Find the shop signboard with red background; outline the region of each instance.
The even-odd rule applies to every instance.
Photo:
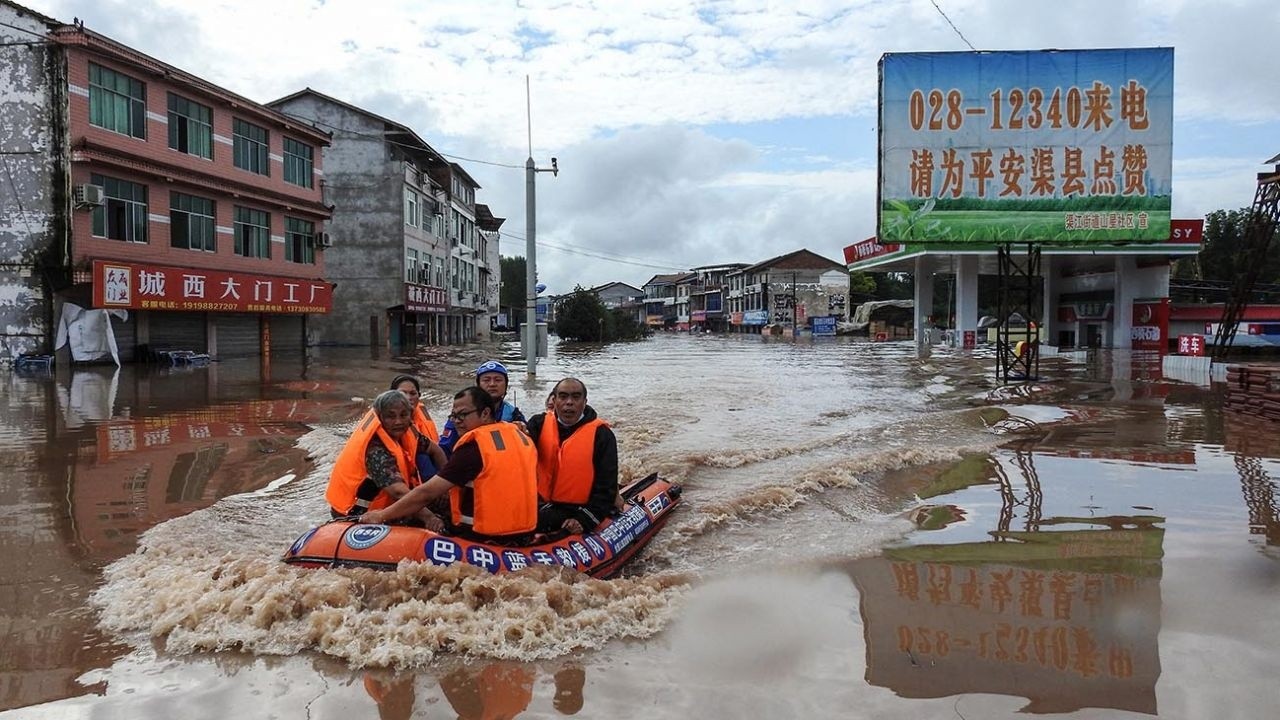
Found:
[[[1200,335],[1190,335],[1184,334],[1178,336],[1178,353],[1182,355],[1196,356],[1199,357],[1205,355],[1205,338]]]
[[[872,237],[843,248],[846,264],[864,261],[899,252],[904,246],[894,243],[880,244],[876,237]]]
[[[1131,332],[1131,348],[1137,350],[1146,350],[1163,351],[1167,349],[1170,311],[1168,297],[1154,300],[1135,301],[1133,305],[1133,318]]]
[[[93,306],[97,308],[205,312],[296,313],[328,313],[332,307],[333,284],[324,281],[252,274],[235,271],[172,267],[100,260],[93,261]]]
[[[430,312],[445,312],[447,308],[447,291],[443,288],[432,287],[409,283],[405,283],[405,312],[423,313]]]
[[[1204,219],[1172,219],[1168,244],[1177,244],[1200,245],[1203,240]]]

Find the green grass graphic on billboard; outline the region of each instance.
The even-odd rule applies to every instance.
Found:
[[[1041,242],[1076,245],[1163,241],[1169,237],[1171,202],[1173,49],[1149,49],[967,53],[923,53],[885,54],[881,66],[878,241],[957,245],[1014,242]]]

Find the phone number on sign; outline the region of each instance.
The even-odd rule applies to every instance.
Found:
[[[1150,126],[1146,88],[1135,80],[1120,87],[1118,102],[1110,85],[1095,81],[1091,87],[1054,88],[1051,92],[1041,88],[994,90],[982,104],[966,106],[965,98],[959,90],[913,90],[908,100],[908,119],[913,130],[961,130],[967,116],[989,117],[989,130],[1085,129],[1099,131],[1109,128],[1119,119],[1131,130],[1147,130]]]

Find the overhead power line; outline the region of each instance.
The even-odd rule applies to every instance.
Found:
[[[961,40],[972,50],[976,51],[976,49],[956,26],[942,9],[936,0],[931,0],[931,2],[937,11]]]
[[[685,268],[672,264],[666,264],[658,263],[649,259],[636,258],[600,250],[582,247],[567,243],[549,243],[538,239],[535,245],[559,251],[577,254],[617,263],[666,270],[684,270]],[[502,235],[507,236],[520,240],[527,240],[524,236],[514,232],[502,231]]]

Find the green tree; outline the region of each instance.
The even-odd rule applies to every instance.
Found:
[[[914,298],[914,290],[913,279],[909,273],[870,273],[875,277],[876,285],[876,300],[886,300],[909,299]]]
[[[587,342],[599,342],[605,339],[605,324],[607,313],[606,309],[598,296],[577,285],[573,292],[557,301],[555,313],[556,333],[564,340]]]
[[[573,293],[560,298],[556,305],[556,333],[564,340],[584,342],[606,342],[641,338],[650,334],[648,328],[638,322],[634,316],[621,309],[607,310],[596,294],[577,285]]]
[[[1206,215],[1202,249],[1196,256],[1180,258],[1173,265],[1170,276],[1175,280],[1200,280],[1230,283],[1247,269],[1247,264],[1255,262],[1253,258],[1246,257],[1244,246],[1246,229],[1252,208],[1242,208],[1235,210],[1217,210]],[[1280,281],[1280,243],[1273,238],[1258,276],[1258,283],[1273,284]],[[1204,302],[1222,301],[1225,296],[1221,293],[1196,292],[1182,295],[1182,299]]]
[[[874,298],[877,290],[877,282],[870,272],[854,271],[850,273],[849,292],[849,302],[855,304],[865,302]]]
[[[515,317],[510,322],[512,327],[520,325],[524,319],[524,315],[520,311],[526,308],[526,259],[522,256],[500,258],[500,268],[501,282],[499,300],[500,306],[509,310]]]

